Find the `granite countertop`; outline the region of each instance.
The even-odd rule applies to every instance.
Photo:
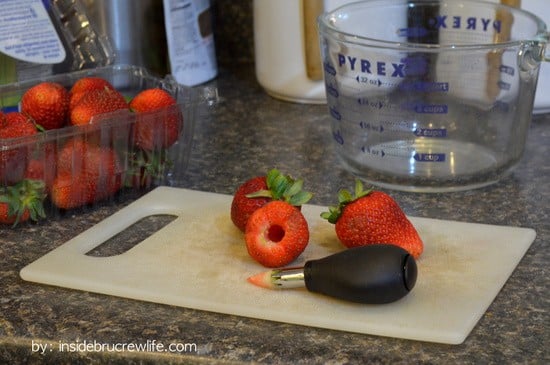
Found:
[[[82,363],[97,362],[113,364],[182,363],[281,363],[308,364],[329,362],[334,364],[359,363],[407,364],[412,363],[456,363],[541,364],[550,362],[548,320],[550,251],[547,246],[550,239],[550,164],[548,158],[550,139],[550,114],[535,116],[530,127],[525,156],[514,173],[495,185],[471,191],[441,194],[391,193],[408,215],[453,220],[535,228],[537,238],[492,304],[462,345],[448,345],[381,337],[306,327],[188,309],[24,282],[19,278],[19,270],[36,259],[128,204],[126,200],[101,205],[77,214],[68,214],[45,223],[25,225],[15,229],[1,228],[0,245],[0,363]],[[255,81],[253,67],[243,66],[232,70],[221,69],[219,77],[211,84],[219,88],[222,101],[197,123],[194,147],[182,187],[220,193],[231,194],[239,183],[253,175],[264,173],[272,166],[302,176],[315,194],[312,204],[331,205],[339,188],[352,186],[354,178],[337,164],[332,147],[325,105],[303,105],[279,101],[266,95]],[[143,343],[152,339],[160,343],[195,343],[198,351],[183,353],[60,352],[54,349],[60,342]],[[43,354],[32,349],[39,344],[51,346]]]

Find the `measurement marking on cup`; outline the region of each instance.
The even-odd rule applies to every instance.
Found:
[[[365,76],[358,75],[355,80],[359,83],[368,83],[368,84],[380,87],[383,83],[377,78],[369,78]]]
[[[447,104],[428,104],[413,102],[409,102],[407,103],[403,103],[400,105],[400,109],[405,111],[409,110],[419,114],[448,114],[449,108]]]
[[[446,138],[447,136],[447,130],[444,128],[418,128],[413,131],[413,132],[415,136],[420,137],[442,138]]]
[[[392,146],[388,146],[385,149],[383,144],[375,147],[367,146],[363,146],[359,149],[363,152],[372,156],[383,158],[393,157],[402,158],[410,158],[412,153],[414,152],[414,149],[408,148],[396,148]]]
[[[415,81],[410,82],[403,82],[399,84],[399,88],[404,91],[431,92],[449,92],[449,82],[437,82]]]
[[[344,144],[344,140],[340,130],[335,130],[337,131],[333,132],[333,138],[338,144],[342,145]]]
[[[366,146],[362,146],[361,149],[361,150],[363,153],[367,153],[371,155],[376,156],[384,157],[386,154],[383,149],[377,149]]]
[[[385,149],[383,145],[373,147],[371,146],[363,146],[359,149],[364,153],[381,158],[395,157],[400,158],[413,158],[416,162],[425,163],[441,163],[446,161],[446,153],[421,153],[417,152],[412,146],[408,148],[403,146],[397,147],[389,145]]]
[[[359,105],[368,106],[375,109],[381,109],[388,105],[388,104],[381,101],[373,100],[369,100],[368,98],[360,97],[362,98],[358,98],[357,101]]]
[[[325,62],[324,64],[324,68],[325,72],[333,76],[337,75],[336,74],[336,69],[329,63]]]
[[[327,83],[326,86],[326,92],[330,95],[331,95],[336,98],[340,97],[339,96],[339,93],[337,88],[331,84]]]
[[[500,72],[506,74],[511,75],[509,76],[514,76],[515,72],[514,68],[509,66],[504,65],[500,65],[499,68]]]
[[[365,121],[360,121],[359,124],[360,128],[363,129],[367,130],[381,133],[384,132],[384,127],[381,125],[376,125]]]
[[[444,153],[415,153],[413,157],[415,161],[422,162],[445,162],[446,158],[446,157]]]
[[[448,112],[448,106],[444,104],[439,105],[435,104],[434,105],[430,104],[417,104],[414,109],[416,113],[423,114],[447,114]]]
[[[499,89],[504,90],[510,90],[511,88],[511,84],[503,81],[499,81],[497,84],[499,88]]]
[[[335,107],[330,107],[330,113],[332,117],[336,120],[340,121],[342,118],[341,114],[339,112]]]

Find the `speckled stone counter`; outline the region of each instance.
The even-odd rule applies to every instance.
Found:
[[[126,205],[130,198],[75,214],[70,213],[47,222],[22,226],[16,229],[0,228],[0,363],[56,364],[69,363],[143,364],[154,363],[251,363],[312,364],[316,363],[353,364],[471,363],[476,364],[549,364],[549,300],[550,224],[550,163],[548,159],[550,140],[550,115],[535,116],[529,130],[526,154],[514,173],[499,183],[486,188],[457,193],[437,194],[392,193],[408,215],[491,224],[530,227],[536,230],[537,238],[495,300],[462,345],[446,345],[372,336],[299,326],[200,311],[24,282],[18,277],[20,269]],[[231,194],[240,182],[275,166],[304,178],[310,190],[316,193],[312,203],[323,205],[332,204],[339,188],[352,186],[354,178],[337,164],[331,143],[329,119],[324,106],[292,104],[275,100],[264,93],[255,81],[252,65],[243,65],[229,70],[222,68],[220,76],[211,84],[218,87],[222,101],[197,123],[193,151],[182,187],[206,191]],[[62,343],[146,343],[153,340],[160,343],[196,344],[192,351],[176,353],[156,352],[60,352],[57,347]],[[37,345],[47,346],[43,354],[37,351]]]

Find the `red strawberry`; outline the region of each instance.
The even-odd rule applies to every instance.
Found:
[[[52,184],[50,195],[51,202],[60,209],[71,209],[86,205],[89,198],[86,194],[84,175],[80,174],[75,175],[65,172],[58,173]]]
[[[87,92],[73,108],[70,113],[70,124],[75,125],[85,125],[91,123],[92,117],[105,113],[112,112],[119,110],[128,109],[128,106],[123,95],[118,92],[118,91],[106,88]]]
[[[89,146],[86,151],[84,169],[84,173],[87,183],[87,187],[90,194],[90,200],[87,202],[90,203],[108,198],[118,192],[122,186],[122,175],[123,169],[119,159],[116,153],[112,148]]]
[[[29,153],[29,158],[25,174],[25,179],[43,180],[46,186],[46,190],[49,191],[56,175],[57,157],[57,147],[55,143],[48,143],[41,145],[39,145]]]
[[[20,112],[11,112],[6,114],[5,115],[5,121],[3,129],[4,131],[2,138],[13,138],[32,135],[38,133],[36,126],[30,118],[26,115]]]
[[[244,232],[248,220],[254,211],[260,208],[272,200],[273,199],[265,197],[249,198],[247,196],[248,194],[267,189],[266,178],[265,176],[259,176],[248,180],[239,187],[234,195],[231,207],[231,218],[233,222],[240,230]]]
[[[72,139],[59,151],[57,175],[52,184],[51,193],[52,202],[58,207],[64,209],[70,209],[103,200],[114,195],[122,186],[122,174],[123,170],[119,159],[115,151],[110,148],[99,147],[85,142],[79,139]]]
[[[72,110],[81,98],[88,92],[92,90],[106,89],[115,90],[111,83],[104,79],[99,77],[82,77],[74,83],[69,92],[69,110]]]
[[[110,82],[103,78],[95,76],[89,76],[87,77],[83,77],[79,79],[74,83],[69,92],[74,93],[87,92],[93,90],[108,88],[112,90],[116,90],[115,89]]]
[[[279,267],[284,266],[292,262],[303,252],[307,245],[309,240],[309,233],[307,221],[299,209],[284,201],[272,201],[254,212],[246,225],[245,238],[247,249],[251,257],[261,264],[267,267]]]
[[[151,151],[160,148],[168,148],[178,140],[183,123],[183,117],[180,111],[177,107],[168,108],[176,104],[176,100],[167,92],[159,88],[146,89],[142,91],[133,98],[129,104],[130,109],[137,113],[148,113],[139,117],[134,127],[133,134],[134,144],[143,149]],[[154,114],[149,112],[155,112]]]
[[[302,190],[303,181],[294,179],[288,175],[283,175],[277,169],[273,169],[265,176],[255,177],[248,180],[239,187],[234,195],[231,206],[231,218],[233,222],[240,230],[244,232],[248,220],[254,211],[271,201],[276,200],[282,200],[298,207],[310,200],[313,194]]]
[[[44,211],[43,202],[46,196],[44,189],[44,183],[41,181],[25,179],[12,186],[0,188],[0,223],[16,225],[31,219],[35,221],[46,216]]]
[[[66,173],[79,174],[83,171],[86,151],[89,144],[79,137],[75,137],[68,140],[58,152],[56,165],[58,174]]]
[[[5,115],[0,109],[0,128],[4,127],[7,122],[6,121]]]
[[[387,194],[380,191],[364,190],[361,182],[357,179],[355,189],[355,196],[345,189],[339,192],[339,206],[329,207],[329,212],[321,213],[322,217],[335,224],[336,233],[341,242],[347,247],[353,247],[371,244],[393,244],[401,247],[409,252],[413,257],[418,258],[423,251],[423,243],[416,230],[394,199]]]
[[[64,126],[67,114],[69,102],[69,95],[66,89],[60,84],[52,82],[43,82],[32,87],[23,94],[21,101],[21,111],[31,117],[36,123],[46,130],[60,128]]]
[[[37,132],[35,125],[27,116],[19,112],[11,112],[6,114],[3,122],[0,128],[0,140],[7,140],[0,145],[5,149],[0,148],[0,185],[10,185],[22,180],[24,175],[27,164],[27,156],[28,152],[26,147],[13,145],[11,139],[22,137],[35,135]]]

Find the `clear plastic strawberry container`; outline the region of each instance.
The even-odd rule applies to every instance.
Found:
[[[22,186],[29,181],[38,182],[37,186],[41,192],[44,209],[41,219],[47,219],[67,210],[81,209],[118,199],[128,193],[135,196],[136,192],[146,191],[158,185],[178,186],[183,183],[192,146],[194,125],[198,116],[205,112],[217,102],[217,90],[211,87],[191,88],[179,84],[169,75],[162,79],[149,74],[145,69],[134,66],[117,65],[56,75],[43,79],[31,80],[0,86],[0,108],[4,115],[21,109],[21,98],[28,89],[41,82],[57,82],[69,90],[76,81],[84,77],[100,77],[108,81],[130,102],[137,94],[146,89],[157,88],[165,90],[175,98],[176,104],[153,111],[137,113],[129,109],[95,115],[87,125],[65,127],[43,131],[31,136],[5,139],[0,139],[0,223],[4,223],[2,205],[6,206],[7,198],[17,194],[16,189],[27,189],[28,185]],[[144,150],[137,142],[136,128],[145,124],[158,125],[166,118],[179,118],[176,141],[167,146],[155,146]],[[92,163],[96,172],[84,174],[82,170],[91,170]],[[76,148],[77,145],[85,145],[83,149]],[[161,133],[174,133],[170,131],[161,130]]]

